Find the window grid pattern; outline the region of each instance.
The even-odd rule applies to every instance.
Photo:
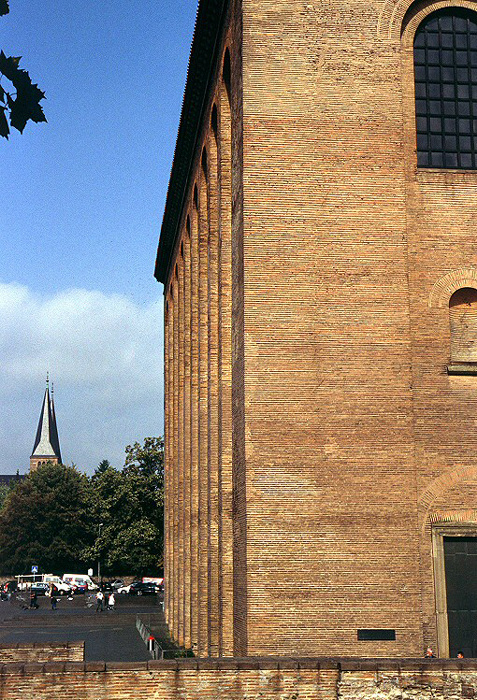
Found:
[[[476,139],[477,127],[477,14],[470,11],[453,9],[436,12],[426,18],[417,30],[414,43],[414,54],[417,142],[417,167],[461,169],[477,169]]]

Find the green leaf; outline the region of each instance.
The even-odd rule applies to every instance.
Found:
[[[9,13],[9,0],[0,0],[0,17]]]
[[[5,108],[0,108],[0,136],[1,136],[7,139],[10,132],[9,126],[7,120],[5,113]]]
[[[22,57],[7,57],[3,51],[0,51],[0,72],[4,74],[7,78],[13,82],[16,74],[20,69],[18,68],[21,58]]]

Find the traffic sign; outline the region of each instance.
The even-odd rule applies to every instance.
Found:
[[[39,569],[38,565],[32,565],[31,569],[31,573],[33,574],[37,574]]]

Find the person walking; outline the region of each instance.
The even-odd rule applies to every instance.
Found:
[[[102,612],[103,610],[103,604],[104,596],[102,591],[98,590],[96,594],[96,599],[97,603],[96,608],[96,612]]]
[[[112,591],[109,596],[108,601],[108,609],[112,611],[114,611],[115,607],[115,599],[114,592]]]
[[[30,595],[30,608],[33,609],[38,609],[39,607],[39,605],[37,601],[37,596],[36,592],[32,592]]]

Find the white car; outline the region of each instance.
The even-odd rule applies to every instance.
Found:
[[[131,584],[128,585],[122,586],[117,590],[118,595],[119,594],[128,594],[130,589]]]

